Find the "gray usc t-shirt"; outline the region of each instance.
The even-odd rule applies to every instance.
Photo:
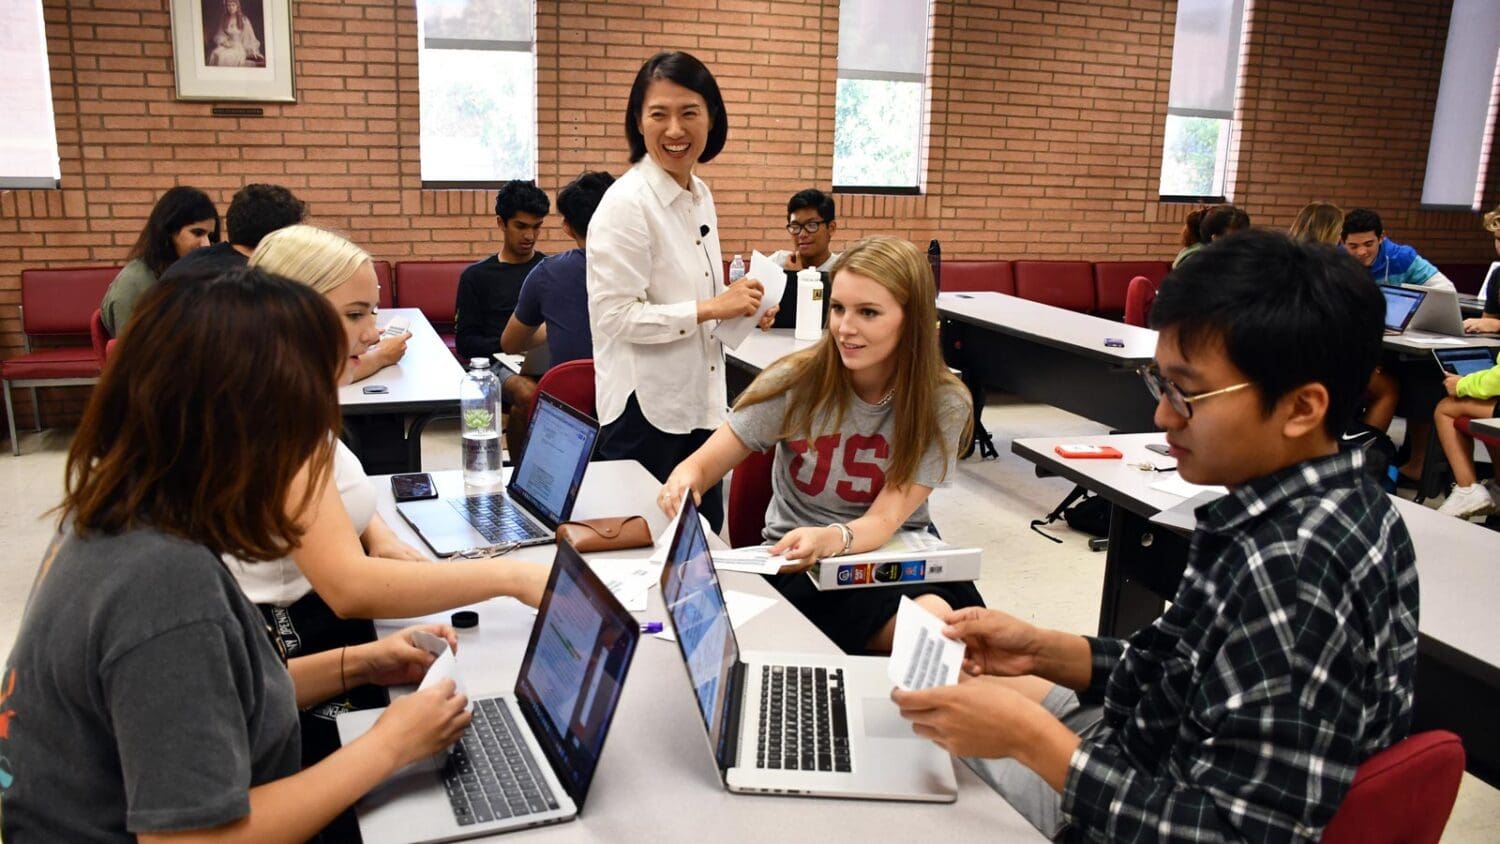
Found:
[[[148,530],[114,536],[65,536],[50,570],[34,591],[0,683],[0,836],[9,844],[31,841],[135,841],[134,834],[216,827],[249,814],[249,788],[297,772],[300,764],[300,736],[292,681],[269,639],[263,620],[216,557],[204,547]]]
[[[864,515],[883,487],[894,438],[894,411],[892,405],[872,405],[853,396],[838,431],[829,430],[829,420],[814,420],[814,439],[780,440],[788,397],[785,393],[775,399],[731,412],[727,423],[744,444],[756,452],[776,445],[772,475],[773,495],[767,511],[763,538],[774,543],[794,528],[846,522]],[[957,439],[971,412],[969,397],[958,387],[945,387],[938,392],[938,418],[943,438],[949,446],[946,461],[939,443],[929,443],[913,480],[920,485],[935,488],[950,484],[956,471]],[[931,521],[925,500],[906,521],[902,529],[924,529]],[[769,367],[759,378],[790,378],[786,365]]]

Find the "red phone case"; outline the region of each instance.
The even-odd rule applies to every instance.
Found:
[[[1117,459],[1122,457],[1122,452],[1110,446],[1079,446],[1071,447],[1064,445],[1059,445],[1055,447],[1056,453],[1066,458],[1087,459]]]

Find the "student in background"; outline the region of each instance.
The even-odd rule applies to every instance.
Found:
[[[514,180],[504,185],[496,194],[495,206],[496,222],[502,234],[502,247],[498,252],[469,266],[461,273],[455,306],[456,351],[466,360],[477,357],[489,357],[501,351],[501,336],[515,308],[523,282],[544,256],[535,246],[541,227],[550,210],[550,201],[545,193],[531,181]]]
[[[803,573],[820,559],[878,549],[898,531],[931,528],[927,500],[933,489],[951,482],[960,448],[969,438],[971,407],[967,390],[944,366],[936,336],[935,289],[926,255],[904,239],[875,236],[856,242],[834,263],[828,328],[819,344],[773,363],[743,393],[726,423],[671,473],[657,503],[672,516],[687,490],[699,497],[752,452],[775,447],[771,498],[763,535],[790,563],[771,583],[847,653],[889,652],[899,600],[905,594],[936,613],[984,604],[972,583],[940,583],[829,592],[818,591]]]
[[[502,350],[510,354],[524,354],[544,341],[548,347],[550,366],[592,357],[592,338],[589,324],[586,249],[587,231],[593,215],[605,193],[614,182],[614,177],[606,171],[584,172],[558,192],[557,207],[563,218],[562,231],[576,243],[576,248],[546,258],[529,273],[522,286],[516,306],[501,337]],[[512,455],[519,455],[527,436],[528,415],[537,382],[527,376],[517,375],[506,380],[526,383],[525,389],[516,390],[505,427],[508,447]]]
[[[1445,397],[1437,405],[1434,416],[1437,435],[1454,476],[1455,486],[1443,504],[1438,508],[1439,512],[1465,519],[1493,513],[1496,509],[1495,482],[1479,483],[1473,456],[1474,438],[1457,430],[1455,423],[1458,418],[1493,418],[1496,414],[1497,400],[1500,396],[1500,364],[1490,369],[1463,376],[1448,374],[1444,380]],[[1500,467],[1500,449],[1486,442],[1492,465]]]
[[[159,198],[139,236],[126,256],[127,262],[110,284],[100,306],[104,326],[111,336],[119,337],[128,323],[136,300],[153,286],[171,264],[194,249],[219,242],[220,218],[212,200],[203,191],[187,186],[177,186],[168,190]]]
[[[1223,204],[1200,209],[1189,214],[1186,219],[1181,241],[1183,248],[1175,257],[1172,264],[1174,269],[1186,259],[1204,246],[1226,235],[1250,228],[1250,219],[1247,213],[1231,205]]]
[[[1043,630],[997,610],[950,613],[948,635],[966,642],[967,683],[892,695],[915,730],[957,755],[977,758],[972,766],[1046,835],[1093,841],[1315,840],[1338,808],[1360,763],[1406,737],[1411,729],[1418,626],[1418,582],[1411,540],[1396,509],[1365,467],[1365,452],[1338,450],[1380,352],[1384,309],[1380,296],[1348,258],[1268,232],[1249,232],[1206,247],[1163,284],[1151,315],[1160,335],[1154,366],[1142,374],[1159,403],[1156,414],[1184,481],[1229,486],[1228,495],[1200,507],[1182,582],[1162,617],[1124,640]]]
[[[809,188],[793,195],[787,205],[788,220],[786,229],[792,240],[793,250],[777,250],[770,257],[773,262],[787,270],[813,268],[826,273],[840,255],[831,251],[831,238],[837,229],[835,201],[820,190]]]
[[[1482,317],[1465,319],[1464,328],[1466,333],[1500,333],[1500,277],[1490,278],[1485,293]],[[1484,228],[1493,236],[1495,252],[1500,256],[1500,205],[1483,217]]]
[[[728,118],[716,79],[698,59],[684,52],[662,52],[643,63],[632,86],[624,117],[632,167],[607,191],[590,225],[587,246],[587,277],[598,417],[603,426],[597,448],[599,459],[635,459],[660,480],[704,442],[723,419],[727,403],[722,344],[710,334],[718,321],[755,315],[764,291],[760,282],[746,278],[725,287],[716,212],[711,191],[693,172],[696,164],[712,161],[723,149],[728,132]],[[703,491],[702,512],[716,531],[724,518],[718,485]],[[768,329],[772,314],[761,322]]]
[[[1376,211],[1357,207],[1345,215],[1341,233],[1341,244],[1345,250],[1367,269],[1369,277],[1378,284],[1396,286],[1407,284],[1450,290],[1454,289],[1451,281],[1412,247],[1392,241],[1383,234],[1383,222]]]
[[[451,682],[396,700],[368,735],[300,773],[297,711],[358,682],[412,684],[433,658],[409,639],[418,628],[457,644],[451,629],[437,624],[408,629],[374,643],[285,662],[258,613],[220,562],[220,554],[258,561],[283,556],[299,541],[305,500],[293,478],[327,476],[332,456],[328,431],[340,418],[334,389],[348,349],[344,333],[326,302],[305,287],[253,270],[238,270],[194,284],[159,285],[141,298],[135,324],[110,357],[70,447],[58,536],[43,561],[1,680],[0,753],[7,775],[0,784],[4,841],[303,841],[400,767],[451,746],[470,720]]]
[[[1339,206],[1325,202],[1310,202],[1300,210],[1290,228],[1289,235],[1295,240],[1320,243],[1332,245],[1339,243],[1342,233],[1343,212]]]
[[[162,276],[162,280],[170,280],[180,273],[190,273],[197,277],[205,277],[224,271],[245,266],[249,257],[264,236],[275,230],[303,222],[307,215],[307,206],[287,189],[278,185],[255,183],[245,186],[235,193],[224,216],[225,240],[196,249],[174,262]]]

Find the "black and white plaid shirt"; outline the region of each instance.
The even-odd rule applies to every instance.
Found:
[[[1362,760],[1404,738],[1410,732],[1418,625],[1418,584],[1412,545],[1404,524],[1383,491],[1368,477],[1361,452],[1316,459],[1256,480],[1199,509],[1183,580],[1166,614],[1127,640],[1092,639],[1093,683],[1080,699],[1104,705],[1103,730],[1072,756],[1061,807],[1072,823],[1068,838],[1104,841],[1315,841],[1336,810]]]

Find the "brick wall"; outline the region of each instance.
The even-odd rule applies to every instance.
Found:
[[[295,1],[297,104],[267,104],[261,118],[213,118],[209,103],[175,101],[167,0],[45,0],[64,189],[0,194],[0,357],[19,350],[19,271],[26,267],[120,262],[159,192],[178,182],[202,187],[223,204],[245,181],[279,181],[310,201],[317,222],[346,232],[381,259],[478,257],[496,248],[488,192],[420,190],[415,9],[410,0]],[[925,194],[919,197],[840,196],[840,241],[874,231],[942,241],[946,257],[1170,258],[1186,207],[1158,203],[1156,194],[1175,9],[1173,0],[935,0]],[[628,87],[640,62],[658,48],[690,49],[715,69],[731,115],[730,142],[719,159],[699,170],[715,191],[725,252],[780,248],[785,198],[799,188],[830,182],[837,41],[837,0],[593,0],[537,0],[539,178],[550,194],[583,169],[627,167],[620,127]],[[1286,226],[1303,202],[1318,199],[1379,208],[1393,237],[1417,245],[1434,261],[1489,261],[1489,245],[1472,214],[1425,212],[1417,209],[1450,6],[1443,0],[1257,0],[1248,36],[1233,198],[1261,224]],[[56,422],[77,411],[81,390],[45,399]],[[1500,168],[1493,168],[1485,200],[1500,200]],[[566,247],[555,224],[541,245],[547,251]]]

